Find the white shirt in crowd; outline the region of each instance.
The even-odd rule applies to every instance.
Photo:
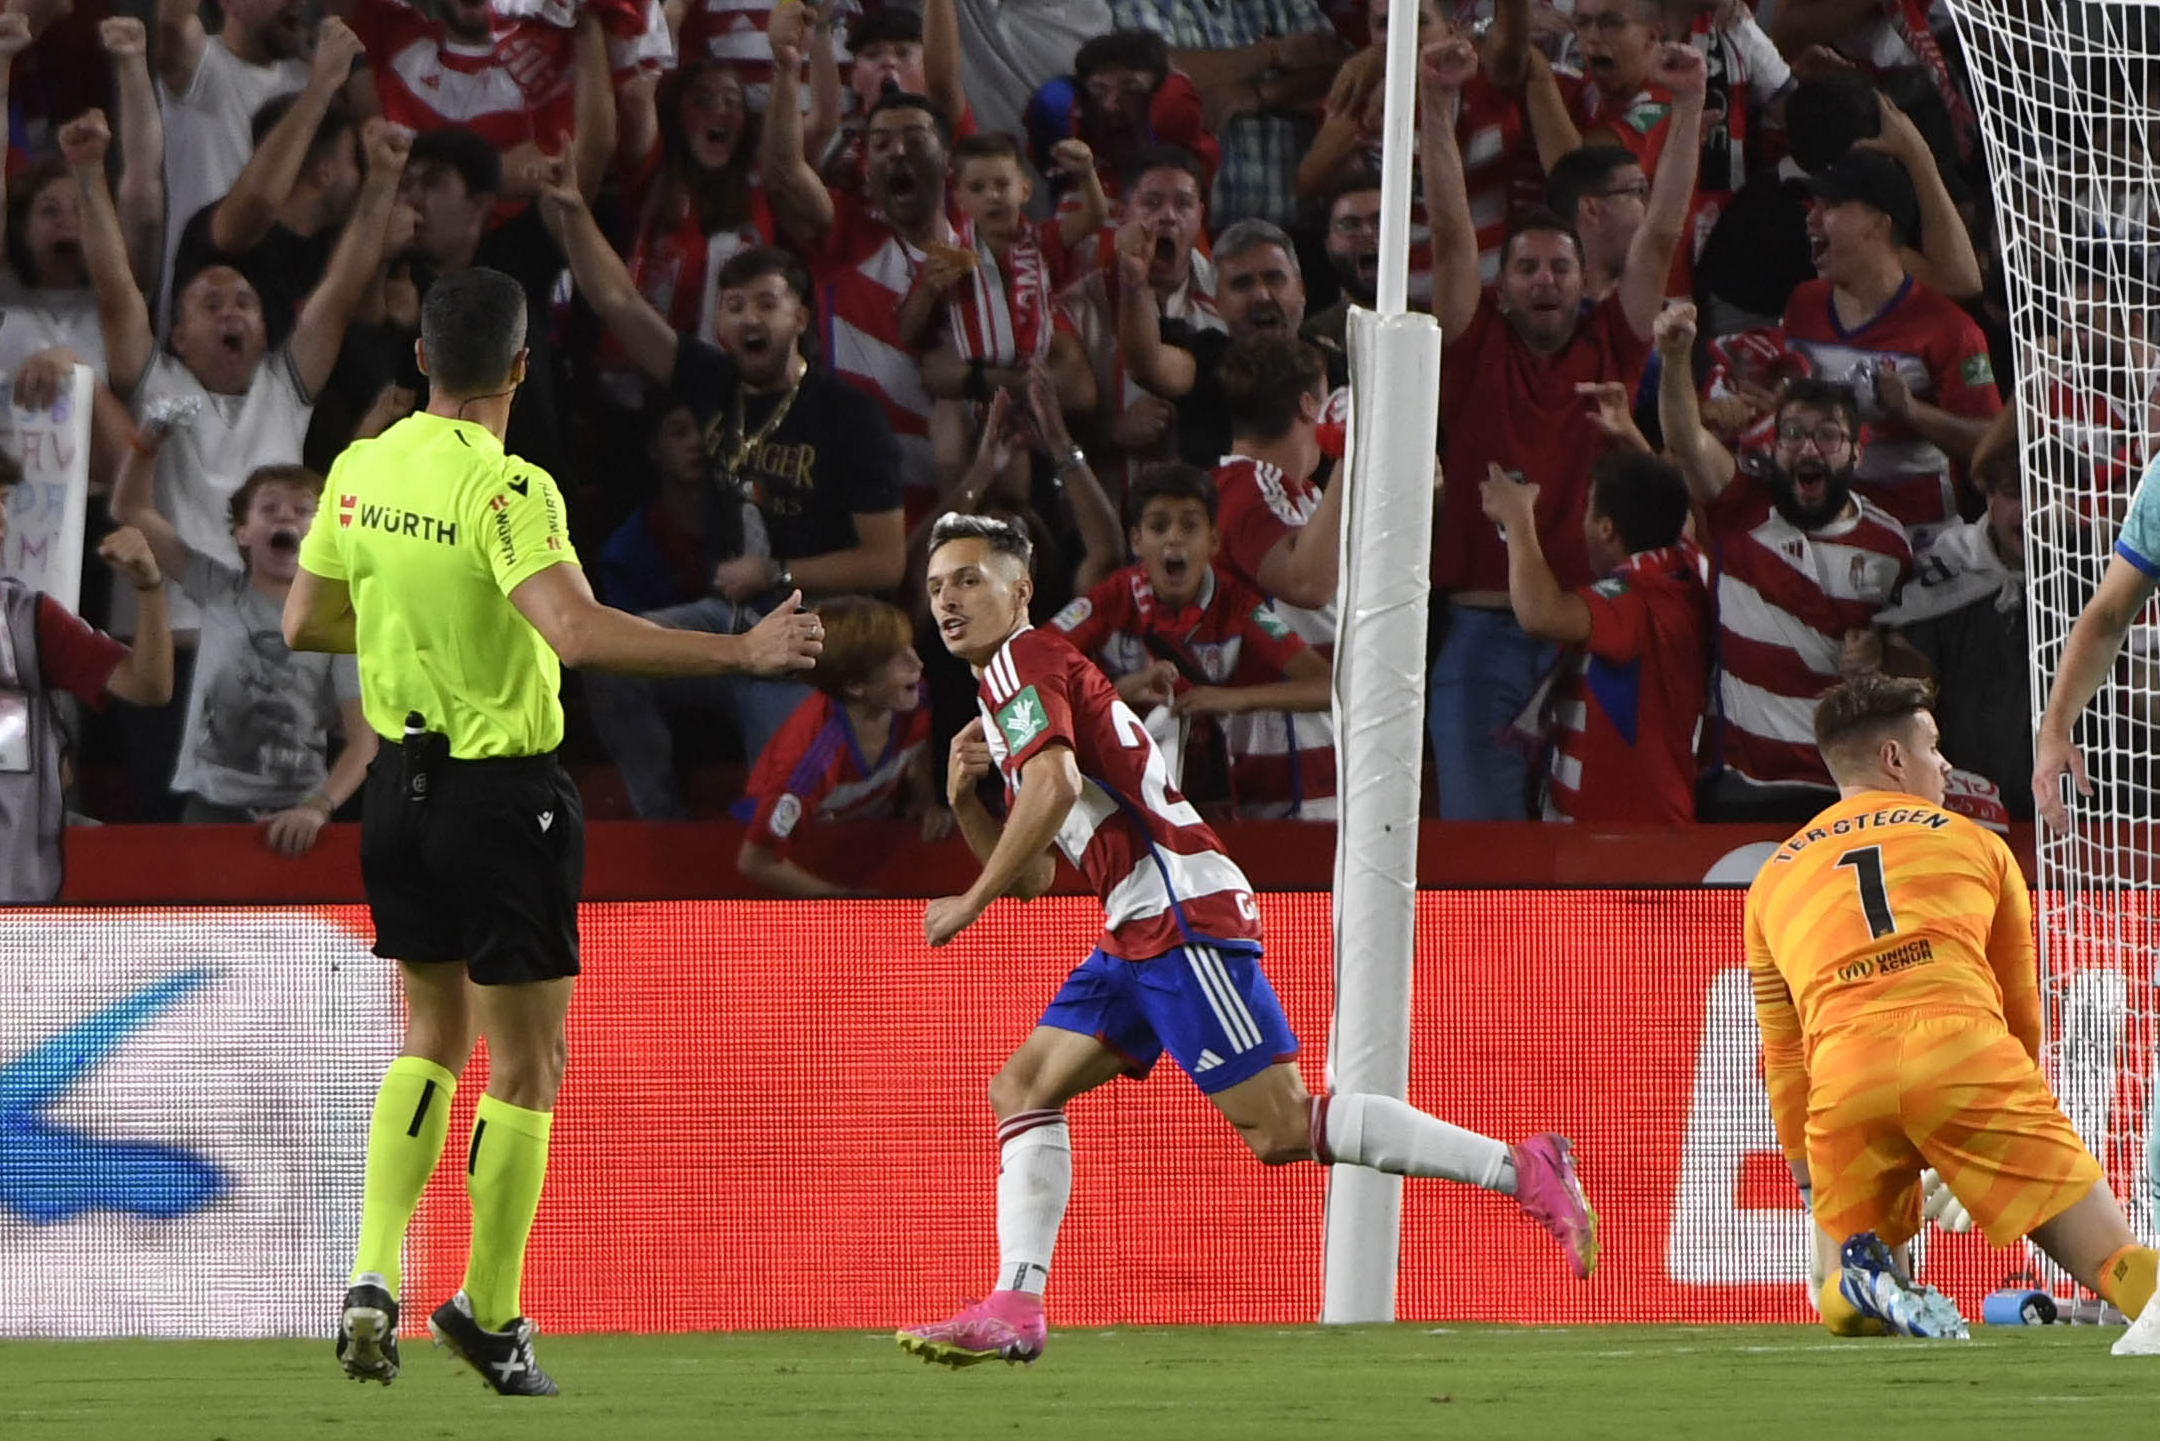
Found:
[[[252,123],[256,111],[269,100],[304,89],[308,74],[307,62],[294,58],[259,66],[239,60],[214,34],[207,37],[187,91],[176,96],[159,83],[165,139],[165,177],[168,217],[157,311],[160,335],[170,323],[170,280],[181,233],[200,208],[227,195],[253,152]]]

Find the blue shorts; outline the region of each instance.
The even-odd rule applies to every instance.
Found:
[[[1097,951],[1072,971],[1041,1017],[1040,1025],[1090,1035],[1127,1062],[1129,1074],[1144,1078],[1166,1049],[1203,1093],[1214,1094],[1251,1079],[1275,1063],[1295,1058],[1299,1044],[1260,965],[1257,951],[1194,943],[1136,963]]]

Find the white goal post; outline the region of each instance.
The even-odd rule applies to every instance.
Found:
[[[1353,309],[1348,332],[1352,399],[1345,463],[1336,483],[1347,485],[1341,529],[1333,716],[1337,740],[1338,834],[1333,894],[1334,996],[1327,1079],[1330,1090],[1404,1097],[1407,1088],[1433,501],[1432,468],[1438,422],[1439,330],[1432,317],[1406,312],[1417,25],[1399,23],[1388,31],[1377,313]],[[1330,1168],[1324,1242],[1322,1322],[1393,1321],[1398,1260],[1401,1179],[1355,1166]]]
[[[1976,101],[2016,347],[2014,404],[2019,411],[2034,716],[2044,707],[2070,629],[2104,571],[2130,494],[2155,454],[2154,405],[2160,393],[2160,317],[2150,305],[2160,248],[2160,0],[1956,0],[1953,10]],[[2138,1235],[2152,1238],[2154,1165],[2148,1151],[2155,1074],[2154,925],[2155,758],[2160,750],[2160,649],[2149,613],[2075,732],[2097,793],[2073,799],[2069,834],[2039,830],[2039,914],[2046,1067],[2065,1110],[2102,1164]]]

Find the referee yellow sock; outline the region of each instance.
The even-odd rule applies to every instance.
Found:
[[[476,1321],[484,1329],[499,1330],[520,1314],[520,1293],[525,1249],[544,1181],[552,1114],[514,1106],[490,1094],[479,1100],[467,1165],[467,1182],[472,1210],[471,1242],[464,1288]]]
[[[371,1273],[383,1276],[393,1297],[398,1295],[401,1279],[401,1250],[406,1228],[443,1149],[457,1077],[440,1065],[418,1057],[400,1056],[392,1061],[380,1085],[371,1120],[366,1157],[362,1216],[352,1278]]]

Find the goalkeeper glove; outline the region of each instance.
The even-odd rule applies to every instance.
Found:
[[[1923,1220],[1932,1222],[1940,1229],[1956,1234],[1966,1233],[1974,1229],[1974,1219],[1935,1169],[1929,1168],[1921,1173],[1922,1209]]]

